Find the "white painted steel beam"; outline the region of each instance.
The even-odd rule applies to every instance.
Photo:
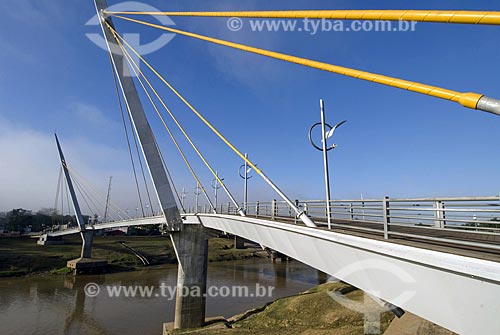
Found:
[[[500,263],[456,255],[338,233],[320,229],[250,218],[242,218],[226,215],[199,214],[199,218],[205,227],[240,236],[269,247],[351,284],[392,304],[460,334],[500,334]]]

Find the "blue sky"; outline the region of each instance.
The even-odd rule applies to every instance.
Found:
[[[500,192],[498,180],[498,151],[500,120],[493,115],[466,109],[457,104],[238,51],[177,35],[169,44],[146,57],[195,106],[232,141],[253,160],[292,198],[322,199],[324,195],[321,153],[311,147],[307,139],[308,127],[319,120],[319,98],[325,99],[328,123],[349,120],[334,136],[338,147],[330,156],[333,198],[393,197],[496,195]],[[59,0],[8,0],[0,3],[3,18],[0,22],[0,153],[0,211],[16,207],[38,208],[53,206],[59,163],[51,134],[57,130],[70,164],[104,191],[108,176],[114,175],[113,200],[123,207],[136,207],[130,166],[107,54],[88,39],[85,34],[100,33],[99,27],[84,25],[94,14],[93,1]],[[225,18],[173,18],[177,28],[335,64],[444,87],[463,92],[476,92],[500,99],[499,35],[497,27],[419,23],[415,32],[320,32],[314,35],[304,32],[251,32],[246,19],[244,28],[238,32],[228,31]],[[438,9],[499,10],[491,1],[376,1],[237,1],[187,1],[145,1],[161,10],[350,9]],[[241,161],[157,81],[153,82],[239,200],[242,193],[242,181],[236,173]],[[188,189],[187,201],[192,203],[194,183],[149,105],[144,101],[153,128],[178,187]],[[154,41],[162,33],[151,28],[115,20],[119,33],[140,33],[142,42]],[[277,196],[255,176],[250,183],[250,199],[271,199]],[[189,156],[207,188],[213,178],[188,148]]]

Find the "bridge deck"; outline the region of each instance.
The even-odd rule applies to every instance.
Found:
[[[431,250],[444,252],[453,254],[498,262],[500,262],[500,235],[495,235],[478,232],[458,231],[454,230],[432,229],[410,225],[406,226],[400,225],[391,225],[390,228],[391,235],[389,240],[384,239],[383,225],[379,223],[361,221],[357,220],[353,221],[347,220],[333,219],[331,231],[366,238],[389,242]],[[326,220],[318,218],[313,218],[319,229],[328,230]],[[287,217],[275,217],[274,221],[285,223],[291,223],[294,219]],[[462,242],[470,242],[482,245],[476,245],[458,244],[453,241]],[[260,214],[258,218],[264,218]]]
[[[412,225],[393,224],[389,225],[390,236],[388,240],[384,239],[383,223],[370,222],[358,220],[352,220],[333,219],[331,230],[339,233],[415,247],[458,255],[493,261],[500,263],[500,234],[495,234],[454,229],[437,229]],[[164,221],[163,217],[151,217],[119,222],[96,224],[93,229],[101,229],[125,226],[160,224]],[[249,215],[250,218],[257,218],[272,221],[293,224],[296,220],[291,217],[279,216],[273,217],[262,215]],[[328,230],[326,219],[312,217],[319,227],[316,229]],[[68,229],[70,230],[48,233],[53,236],[60,236],[78,233],[78,229]]]

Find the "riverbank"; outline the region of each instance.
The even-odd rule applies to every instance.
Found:
[[[221,317],[209,318],[206,326],[201,328],[185,330],[172,330],[173,323],[164,324],[164,335],[258,335],[262,334],[285,335],[358,335],[368,333],[390,335],[458,335],[450,331],[410,313],[406,313],[399,319],[395,317],[393,313],[382,307],[362,291],[345,283],[329,282],[315,287],[297,295],[279,299],[265,305],[227,319]],[[365,315],[368,315],[371,323],[365,323]]]
[[[66,266],[66,261],[80,257],[81,241],[79,236],[64,237],[65,244],[41,246],[36,244],[36,240],[28,237],[6,238],[0,238],[0,277],[7,277],[33,275],[52,275],[65,274],[69,272]],[[164,265],[176,263],[176,258],[169,236],[121,236],[117,237],[94,237],[93,258],[108,260],[109,265],[108,272],[132,271],[145,268],[142,263],[129,248],[125,247],[123,244],[137,251],[148,259],[151,267],[160,267]],[[245,249],[233,249],[233,239],[225,238],[211,238],[209,242],[209,262],[214,262],[228,260],[238,260],[253,257],[265,257],[265,252],[254,245],[246,244]]]
[[[379,305],[361,291],[349,285],[342,283],[326,283],[313,288],[298,295],[279,299],[266,305],[228,319],[219,319],[202,328],[187,330],[166,330],[163,334],[178,335],[196,334],[201,335],[219,335],[223,334],[240,335],[255,335],[260,334],[289,335],[293,334],[322,335],[330,334],[341,335],[355,335],[364,334],[364,315],[355,311],[355,309],[361,309],[367,311],[373,311],[379,322],[381,334],[387,329],[394,317],[392,313],[382,309]]]

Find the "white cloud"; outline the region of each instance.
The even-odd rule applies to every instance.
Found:
[[[99,127],[104,127],[109,128],[118,126],[115,121],[108,118],[106,116],[98,107],[84,103],[78,102],[69,105],[69,109],[72,114],[81,121],[85,124],[88,124],[91,128],[92,126]]]
[[[21,207],[36,210],[42,207],[52,207],[55,197],[59,167],[59,160],[53,135],[17,125],[0,117],[0,211]],[[134,190],[127,152],[85,139],[61,134],[60,139],[68,164],[98,188],[100,192],[105,193],[107,185],[107,179],[110,175],[114,176],[112,200],[123,208],[135,208],[137,195]],[[87,212],[81,202],[81,207]]]
[[[48,24],[52,21],[57,20],[63,20],[65,16],[64,12],[66,8],[55,1],[47,1],[43,2],[37,1],[23,0],[25,1],[2,1],[0,4],[0,11],[13,19],[29,25],[33,25]]]
[[[207,46],[208,53],[213,59],[218,70],[225,75],[229,82],[234,82],[255,88],[261,87],[263,85],[270,85],[278,83],[287,77],[287,73],[281,65],[276,63],[277,61],[269,59],[265,57],[226,47],[211,44]],[[229,30],[224,22],[220,22],[212,28],[215,33],[206,34],[226,40],[270,50],[278,50],[280,45],[279,34],[274,35],[255,32],[245,29],[237,32],[233,32]]]

